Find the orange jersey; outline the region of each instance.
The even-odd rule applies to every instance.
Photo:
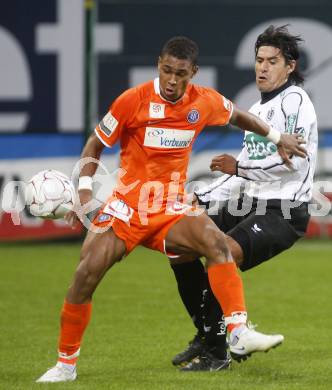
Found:
[[[218,125],[222,126],[228,124],[233,108],[232,103],[213,89],[189,84],[183,97],[174,103],[165,100],[160,96],[159,78],[127,90],[114,101],[109,111],[95,129],[97,136],[106,146],[111,147],[119,140],[121,149],[120,160],[120,167],[126,171],[125,175],[120,178],[116,190],[117,196],[124,199],[132,208],[137,209],[138,200],[145,196],[150,198],[153,191],[158,195],[164,205],[171,192],[183,193],[189,159],[193,143],[201,131],[207,126]]]

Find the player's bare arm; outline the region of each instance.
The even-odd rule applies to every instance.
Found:
[[[296,155],[303,158],[307,157],[305,148],[301,145],[305,143],[301,136],[297,135],[281,134],[276,130],[270,127],[258,117],[248,112],[239,109],[234,107],[233,113],[231,118],[230,123],[242,129],[250,131],[262,136],[266,136],[274,142],[275,142],[278,147],[278,151],[281,157],[289,167],[291,165],[290,155]]]
[[[99,161],[100,157],[101,154],[105,146],[104,145],[98,138],[95,134],[92,134],[88,139],[85,145],[81,154],[81,159],[87,158],[89,157]],[[83,176],[88,176],[92,177],[95,173],[98,166],[96,162],[93,162],[86,164],[81,168],[80,177]]]
[[[99,161],[102,152],[104,148],[103,144],[98,138],[95,134],[92,134],[87,141],[84,147],[80,157],[83,162],[88,158],[94,159],[94,162],[85,163],[84,162],[80,168],[80,183],[78,191],[79,198],[78,207],[76,207],[65,216],[65,219],[70,226],[75,226],[78,221],[77,215],[80,211],[84,211],[81,206],[83,206],[91,201],[92,197],[92,177],[95,173],[98,166],[97,161]]]

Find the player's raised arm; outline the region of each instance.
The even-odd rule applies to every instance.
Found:
[[[232,115],[230,121],[230,123],[242,129],[246,130],[251,131],[259,135],[267,137],[271,141],[275,143],[278,147],[278,151],[283,160],[289,165],[291,165],[291,162],[289,156],[293,154],[302,157],[306,157],[306,151],[303,146],[301,146],[304,142],[301,136],[297,135],[282,134],[277,130],[267,125],[266,123],[256,116],[248,112],[239,109],[234,106]]]

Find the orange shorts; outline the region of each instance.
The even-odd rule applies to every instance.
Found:
[[[121,239],[125,242],[127,254],[133,250],[137,245],[142,245],[151,249],[157,250],[170,256],[165,250],[165,239],[170,228],[185,215],[186,212],[193,209],[193,207],[182,203],[176,202],[169,208],[161,208],[158,212],[150,213],[145,218],[136,210],[130,207],[122,200],[111,197],[103,207],[102,207],[93,221],[93,225],[104,230],[108,228],[112,228],[117,237]]]

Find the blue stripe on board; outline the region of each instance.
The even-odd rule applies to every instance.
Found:
[[[83,138],[81,134],[39,134],[21,134],[9,135],[0,134],[0,159],[36,158],[51,157],[71,157],[79,156],[83,146]],[[215,150],[217,149],[221,151],[233,149],[240,149],[243,141],[243,134],[241,131],[235,132],[221,132],[217,130],[202,132],[199,136],[193,147],[193,151],[196,153],[206,150]],[[319,135],[320,147],[332,147],[332,131],[321,131]],[[106,153],[117,153],[119,150],[119,144],[110,149],[106,148]]]
[[[196,153],[206,150],[220,150],[241,149],[243,141],[243,132],[240,131],[236,132],[229,132],[223,131],[217,128],[216,130],[207,131],[203,131],[198,137],[196,141],[193,146],[193,151]]]
[[[14,135],[0,135],[0,159],[36,158],[53,157],[74,157],[80,155],[83,145],[83,136],[79,134],[19,134]],[[114,153],[118,152],[119,148],[118,146],[108,150],[108,153]]]
[[[78,135],[38,134],[22,134],[18,135],[0,135],[0,158],[3,159],[28,158],[37,158],[57,156],[72,156],[79,155],[82,148],[82,136]]]
[[[328,147],[332,147],[332,130],[325,130],[327,131],[322,131],[318,132],[319,142],[319,147],[324,148]]]

